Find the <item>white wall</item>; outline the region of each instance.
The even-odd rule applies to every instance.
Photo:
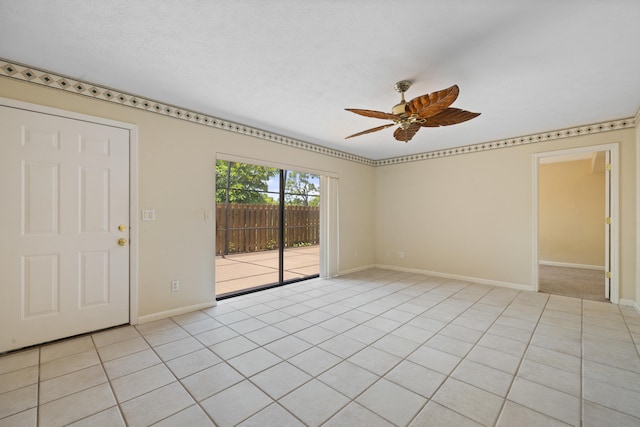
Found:
[[[520,285],[527,284],[530,270],[531,222],[530,184],[523,188],[529,177],[528,169],[511,161],[513,148],[463,155],[377,168],[376,175],[377,196],[376,201],[376,262],[382,265],[478,278]],[[404,251],[404,259],[397,258],[397,251]]]
[[[215,171],[215,159],[218,152],[292,165],[302,169],[309,168],[331,172],[339,176],[339,215],[340,219],[339,266],[342,271],[374,264],[373,239],[373,167],[363,165],[239,134],[213,128],[148,112],[19,81],[3,78],[0,82],[0,96],[138,125],[139,143],[139,208],[156,210],[156,221],[139,223],[139,315],[146,319],[171,310],[210,303],[214,300],[215,266],[215,221],[204,222],[204,209],[214,209]],[[182,291],[170,292],[170,280],[180,280]]]
[[[376,192],[376,221],[375,230],[376,264],[393,268],[467,277],[474,280],[533,288],[533,262],[532,157],[534,153],[615,142],[620,142],[620,298],[632,300],[636,298],[636,207],[635,174],[636,131],[632,129],[621,130],[462,155],[376,168],[375,180]],[[404,258],[396,257],[397,251],[404,251]]]
[[[157,221],[140,223],[139,246],[139,315],[146,316],[212,301],[215,276],[214,222],[204,222],[203,210],[214,206],[214,161],[218,153],[248,157],[305,168],[324,170],[339,174],[339,271],[346,272],[375,265],[473,278],[489,282],[532,287],[533,232],[532,193],[532,153],[620,141],[620,204],[621,216],[620,235],[621,299],[640,300],[640,279],[636,278],[637,218],[637,191],[636,168],[640,168],[640,159],[636,161],[636,141],[640,141],[639,130],[629,129],[469,154],[375,168],[254,138],[15,80],[0,78],[0,96],[135,124],[139,130],[139,205],[141,209],[156,209]],[[170,280],[180,279],[183,291],[170,293]],[[404,258],[396,257],[398,251],[404,252]]]
[[[587,265],[604,269],[605,261],[605,187],[604,156],[602,156],[601,168],[594,170],[591,159],[544,163],[540,163],[538,167],[538,253],[540,261],[578,265]]]

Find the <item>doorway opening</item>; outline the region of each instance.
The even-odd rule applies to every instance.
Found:
[[[316,277],[320,275],[320,176],[305,172],[269,167],[234,161],[218,160],[216,164],[216,291],[218,300],[254,291]]]
[[[617,201],[617,144],[603,145],[534,155],[534,216],[535,220],[534,249],[534,284],[537,291],[592,300],[618,302],[617,259]]]

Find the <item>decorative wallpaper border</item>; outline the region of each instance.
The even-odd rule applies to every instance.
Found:
[[[79,95],[114,103],[203,125],[242,134],[293,147],[371,166],[383,166],[472,153],[584,135],[635,127],[640,118],[640,110],[635,117],[552,131],[489,142],[380,160],[374,160],[266,131],[183,108],[101,86],[9,61],[0,58],[0,76],[7,77],[60,90]]]
[[[513,138],[482,143],[442,150],[381,160],[376,162],[376,166],[380,166],[445,157],[516,146],[560,139],[590,134],[600,133],[609,131],[635,127],[638,119],[633,117],[625,119],[582,126],[529,135]]]
[[[376,161],[362,157],[293,138],[288,137],[183,108],[102,86],[97,85],[13,62],[9,62],[0,58],[0,76],[7,77],[56,89],[75,94],[151,112],[203,125],[246,135],[338,158],[368,165],[375,166]]]

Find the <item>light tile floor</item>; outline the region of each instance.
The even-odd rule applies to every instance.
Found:
[[[317,279],[221,301],[216,307],[137,326],[121,327],[0,356],[0,426],[143,426],[147,425],[176,426],[416,426],[640,426],[640,316],[632,308],[604,303],[507,289],[384,270],[373,269],[329,280]]]

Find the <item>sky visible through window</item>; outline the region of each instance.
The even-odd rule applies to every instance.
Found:
[[[273,199],[277,201],[279,200],[279,176],[273,176],[268,181],[268,188],[269,196]],[[319,190],[320,186],[320,176],[308,174],[311,177],[310,182],[314,184]],[[318,197],[320,195],[319,191],[311,193],[310,194]]]

